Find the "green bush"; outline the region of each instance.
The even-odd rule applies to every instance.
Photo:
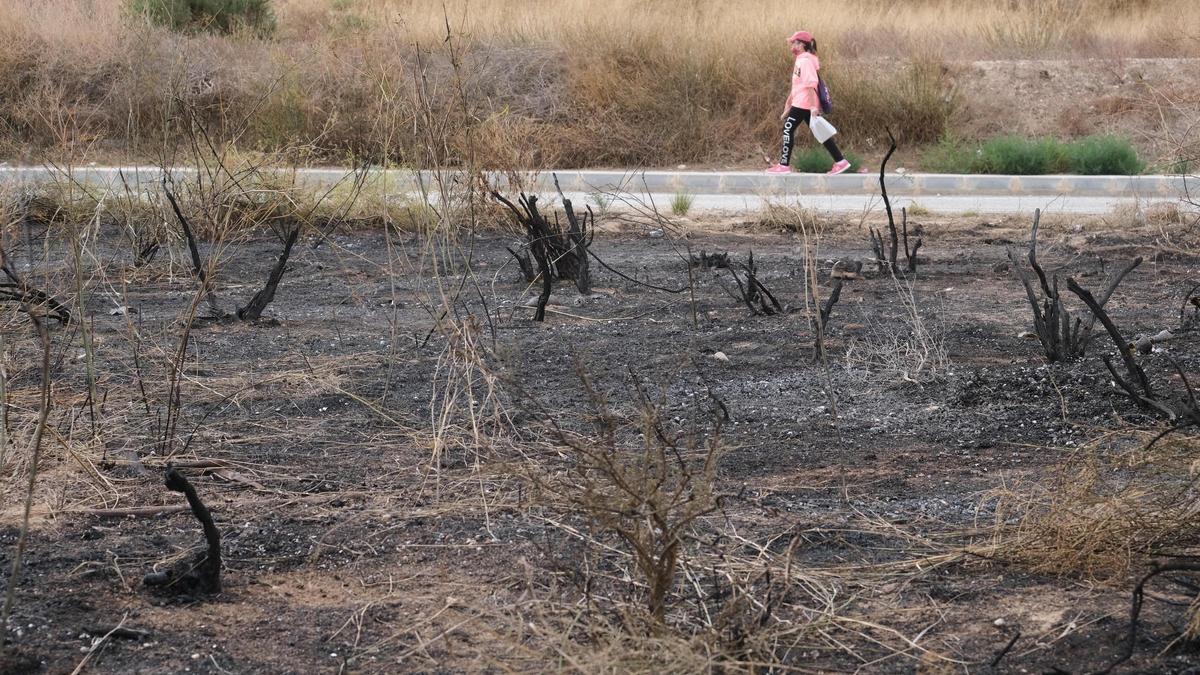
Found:
[[[674,195],[671,201],[671,209],[673,214],[677,216],[686,216],[690,210],[694,202],[694,195],[685,191],[677,191]]]
[[[922,164],[926,170],[937,173],[954,174],[964,174],[976,172],[978,159],[981,151],[978,147],[951,136],[943,136],[935,146],[926,151]]]
[[[1078,140],[1070,144],[1067,151],[1071,172],[1084,175],[1129,175],[1141,173],[1145,167],[1139,159],[1135,150],[1127,140],[1112,136],[1093,136]]]
[[[804,173],[826,173],[832,168],[833,160],[823,146],[817,146],[798,149],[792,154],[790,165],[795,172]],[[862,163],[861,158],[854,153],[844,152],[845,157],[852,164],[848,172],[856,172]]]
[[[1068,173],[1083,175],[1128,175],[1142,173],[1145,165],[1138,159],[1136,151],[1127,140],[1110,136],[1093,136],[1066,143],[1051,138],[1029,139],[1013,136],[992,138],[981,145],[973,145],[947,136],[924,154],[923,163],[928,170],[943,173],[975,173],[1029,175]]]
[[[273,33],[275,26],[275,16],[269,0],[130,0],[130,8],[135,14],[147,17],[153,22],[178,31],[191,30],[204,30],[223,33],[230,33],[240,29],[247,29],[261,36]]]
[[[1003,136],[987,140],[981,148],[977,160],[979,173],[1023,175],[1036,175],[1062,173],[1068,168],[1068,155],[1066,147],[1060,142],[1051,138],[1029,139],[1013,136]]]

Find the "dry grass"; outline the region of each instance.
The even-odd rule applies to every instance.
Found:
[[[848,369],[871,372],[885,382],[898,382],[921,384],[935,380],[945,374],[950,365],[945,335],[945,328],[936,316],[932,316],[919,300],[913,280],[892,277],[896,299],[893,305],[893,320],[900,323],[899,328],[875,322],[863,338],[848,342],[844,357]]]
[[[466,3],[425,0],[279,0],[277,36],[265,42],[248,36],[177,35],[128,17],[120,0],[38,2],[0,6],[0,153],[21,160],[36,159],[41,151],[66,147],[141,158],[159,156],[180,140],[178,106],[191,105],[217,138],[268,151],[285,149],[295,161],[343,161],[350,155],[410,164],[423,162],[421,148],[412,131],[420,109],[413,84],[421,73],[429,79],[431,96],[457,130],[479,132],[449,135],[448,153],[457,157],[475,151],[483,164],[496,167],[745,160],[759,144],[775,142],[778,104],[786,92],[787,57],[781,37],[798,27],[794,5],[779,1],[658,5],[619,0],[599,15],[584,1]],[[1186,55],[1200,54],[1200,22],[1187,0],[1117,3],[1106,0],[1015,1],[998,5],[921,0],[892,4],[819,0],[805,6],[804,25],[820,37],[845,136],[865,141],[889,123],[916,141],[937,139],[957,109],[944,64],[947,60],[1005,56]],[[463,96],[459,96],[449,61],[436,51],[444,38],[447,19],[462,41]],[[896,86],[886,91],[869,62],[892,56],[912,65]]]
[[[445,666],[412,645],[440,641],[459,628],[473,636],[467,654],[454,653],[452,665],[471,663],[480,669],[665,672],[849,669],[846,665],[947,668],[964,658],[949,639],[880,614],[876,590],[930,574],[950,558],[879,516],[836,512],[795,521],[741,498],[741,485],[716,481],[711,465],[693,474],[705,485],[674,505],[721,503],[679,529],[679,554],[659,622],[645,606],[649,589],[636,555],[610,524],[620,518],[635,536],[656,536],[655,528],[615,513],[607,524],[563,497],[536,493],[518,479],[531,473],[563,481],[579,480],[591,467],[579,456],[509,420],[484,313],[437,320],[443,310],[464,311],[454,294],[463,277],[448,273],[446,283],[423,279],[420,293],[445,349],[384,359],[383,351],[335,356],[281,354],[280,361],[249,366],[215,351],[190,350],[182,369],[185,408],[173,459],[218,462],[214,478],[250,495],[228,495],[227,512],[265,520],[268,512],[286,513],[290,522],[322,522],[300,575],[319,574],[314,566],[348,550],[391,569],[414,570],[415,561],[391,557],[383,535],[419,518],[481,520],[485,528],[502,518],[521,522],[519,546],[495,551],[519,551],[503,574],[469,587],[421,577],[422,587],[403,602],[430,610],[418,618],[344,607],[366,637],[356,658],[384,655],[412,668]],[[84,427],[86,390],[79,378],[61,377],[52,427],[63,434],[50,445],[48,473],[36,497],[43,513],[163,502],[160,494],[102,464],[102,457],[157,470],[167,458],[147,452],[157,444],[156,416],[169,398],[164,376],[174,368],[179,325],[131,321],[97,345],[109,403],[101,412],[98,444]],[[20,334],[10,353],[17,459],[1,476],[7,486],[26,472],[30,414],[36,406],[26,362],[33,336],[5,325],[5,337]],[[627,441],[613,457],[632,460],[612,475],[638,480],[670,458],[678,467],[706,465],[705,447],[682,445],[680,457],[664,446],[651,447],[650,462],[636,463],[641,416],[633,415],[620,432]],[[894,543],[902,558],[872,565],[873,556],[834,561],[811,557],[810,542],[850,531]],[[388,475],[368,488],[348,481],[327,492],[310,493],[299,474],[310,466],[329,483],[339,482],[329,463],[350,453],[355,464],[384,457]],[[424,358],[430,386],[428,422],[421,402],[387,399],[383,362],[408,367]],[[325,417],[311,412],[239,418],[239,407],[263,409],[338,393],[362,413]],[[86,293],[123,285],[124,267],[86,253]],[[388,263],[405,275],[434,267],[437,254],[414,251],[412,256],[390,254]],[[57,348],[74,358],[77,338],[62,334]],[[603,507],[613,486],[601,480],[592,496]],[[290,203],[288,191],[278,186],[261,196]],[[172,289],[186,299],[195,282],[181,278]],[[464,566],[449,543],[444,564]],[[305,458],[295,449],[310,444],[323,450]],[[127,573],[155,560],[124,561]],[[68,269],[53,286],[72,289]],[[665,430],[677,430],[665,411],[659,418]],[[424,478],[437,474],[436,499]],[[801,212],[785,218],[813,227]],[[7,491],[1,506],[16,501],[16,491]],[[363,509],[345,508],[348,500],[365,501]],[[95,570],[104,562],[88,560],[80,567]],[[135,354],[142,360],[140,373],[129,364]],[[288,448],[284,454],[266,454],[269,446]],[[569,409],[557,419],[579,422]],[[134,592],[122,577],[123,593]],[[468,294],[478,291],[467,277]]]
[[[873,203],[858,213],[824,212],[805,206],[794,200],[765,197],[762,202],[762,207],[754,224],[769,231],[802,232],[806,229],[820,233],[839,230],[848,231],[854,229],[862,231],[872,210],[878,207]]]
[[[1179,434],[1147,448],[1152,433],[1131,432],[1108,434],[1083,447],[1061,465],[1056,475],[1028,491],[1006,490],[998,494],[996,517],[999,524],[994,540],[973,550],[987,557],[1025,564],[1039,571],[1120,580],[1155,556],[1193,556],[1200,545],[1200,488],[1196,485],[1200,474],[1196,460],[1200,439]]]

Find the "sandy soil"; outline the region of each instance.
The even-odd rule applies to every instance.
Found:
[[[1193,157],[1198,143],[1193,130],[1200,107],[1200,64],[1194,59],[1131,59],[1116,56],[1085,60],[1038,60],[982,61],[963,66],[956,77],[967,107],[965,133],[982,137],[1010,133],[1033,136],[1053,135],[1071,138],[1098,133],[1113,133],[1129,137],[1143,150],[1144,158],[1151,162],[1164,158],[1177,158],[1180,146],[1190,146]]]
[[[190,333],[173,460],[217,460],[221,470],[186,469],[224,534],[225,590],[214,597],[168,597],[142,587],[141,576],[200,545],[199,527],[188,513],[112,518],[79,511],[183,503],[162,487],[162,430],[169,368],[195,286],[169,254],[137,270],[115,232],[102,238],[89,308],[94,317],[102,398],[93,442],[78,333],[55,327],[55,409],[35,505],[35,519],[9,636],[18,651],[5,672],[70,672],[108,630],[119,624],[146,633],[101,642],[86,666],[94,672],[418,672],[590,670],[692,670],[704,659],[651,664],[602,647],[624,601],[637,604],[642,592],[621,541],[538,491],[525,477],[530,468],[569,472],[543,422],[548,415],[570,429],[587,430],[588,408],[572,363],[579,358],[618,414],[632,413],[633,379],[666,393],[668,414],[684,427],[708,389],[727,405],[729,416],[716,486],[722,511],[698,522],[667,620],[680,635],[697,635],[705,616],[687,596],[721,606],[707,591],[706,560],[752,570],[780,565],[764,584],[782,599],[761,625],[792,627],[772,657],[804,672],[983,672],[1016,633],[1021,634],[998,666],[1004,672],[1091,671],[1104,664],[1123,644],[1130,579],[1045,575],[1005,560],[963,554],[964,547],[988,539],[998,491],[1048,479],[1079,446],[1107,430],[1157,422],[1114,390],[1098,356],[1070,364],[1046,364],[1029,331],[1029,309],[1005,253],[1028,237],[1028,219],[914,218],[925,239],[913,288],[923,323],[945,345],[946,359],[935,375],[865,363],[858,354],[910,331],[896,283],[872,271],[847,282],[828,326],[828,371],[813,360],[814,336],[803,311],[804,254],[801,237],[736,223],[686,223],[686,240],[609,222],[593,248],[609,265],[642,282],[675,287],[688,284],[680,246],[754,257],[762,281],[789,310],[780,316],[755,316],[732,296],[728,270],[695,270],[695,295],[657,291],[597,268],[591,297],[560,285],[545,324],[529,322],[528,291],[505,250],[513,238],[489,234],[474,242],[470,282],[455,310],[474,315],[489,367],[506,378],[508,426],[451,432],[439,456],[429,402],[445,379],[447,338],[431,328],[437,293],[417,236],[387,239],[377,230],[338,231],[317,248],[310,237],[297,250],[268,318],[257,323],[201,322]],[[1196,275],[1195,260],[1162,249],[1156,228],[1102,220],[1044,223],[1043,259],[1095,288],[1116,261],[1147,256],[1109,303],[1112,315],[1131,335],[1171,326]],[[25,439],[37,404],[36,347],[19,316],[5,326],[16,438]],[[269,270],[279,242],[263,236],[228,248],[216,284],[226,309],[250,296]],[[1158,656],[1182,622],[1183,607],[1153,604],[1131,668],[1161,672],[1194,670],[1200,661],[1186,645]],[[26,463],[20,459],[0,476],[0,568],[7,575],[16,540]],[[824,280],[835,258],[867,258],[866,230],[846,222],[829,227],[818,250]],[[1170,352],[1200,382],[1200,352],[1195,336],[1172,345]],[[1163,382],[1173,382],[1162,355],[1150,355],[1144,366]],[[708,643],[661,641],[694,657]],[[50,242],[51,269],[66,267],[58,242]],[[460,284],[460,266],[439,279],[451,291]],[[1092,350],[1111,351],[1102,334]]]

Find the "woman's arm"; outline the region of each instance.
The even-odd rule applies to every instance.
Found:
[[[799,107],[808,107],[813,113],[820,114],[819,96],[817,96],[818,76],[816,65],[811,58],[800,58],[798,63],[796,74],[805,93],[804,97],[808,105]]]

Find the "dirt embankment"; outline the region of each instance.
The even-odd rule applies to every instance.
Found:
[[[981,61],[958,66],[956,80],[965,105],[962,134],[980,138],[1005,134],[1070,138],[1099,133],[1127,136],[1138,146],[1148,164],[1200,156],[1200,137],[1195,128],[1200,119],[1200,59],[1125,59],[1115,56],[1105,59]]]

